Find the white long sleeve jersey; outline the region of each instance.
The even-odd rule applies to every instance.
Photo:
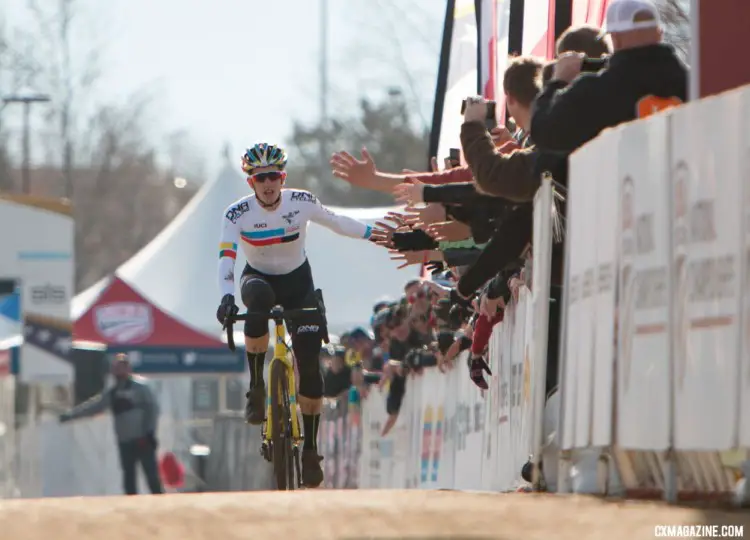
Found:
[[[370,226],[346,216],[339,215],[327,208],[310,192],[296,189],[282,189],[280,205],[274,211],[268,211],[259,205],[254,194],[239,199],[227,208],[222,219],[219,260],[219,282],[222,295],[234,293],[234,270],[238,246],[240,245],[248,263],[251,267],[267,275],[283,275],[292,272],[306,261],[305,241],[308,222],[313,221],[339,234],[355,238],[369,239],[371,232]]]

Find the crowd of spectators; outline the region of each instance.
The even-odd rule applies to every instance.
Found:
[[[425,264],[433,278],[408,281],[400,301],[376,304],[370,330],[358,328],[345,337],[338,349],[330,352],[325,382],[328,396],[342,394],[353,382],[364,399],[372,384],[388,385],[388,431],[395,422],[410,377],[418,376],[424,368],[464,369],[480,389],[487,389],[487,344],[494,325],[503,320],[503,312],[523,285],[530,287],[533,199],[544,177],[551,178],[554,192],[552,212],[553,238],[546,390],[548,395],[556,389],[563,280],[568,156],[606,129],[686,101],[688,70],[670,45],[664,44],[658,10],[650,0],[612,0],[607,10],[605,29],[587,26],[571,27],[557,39],[555,61],[525,56],[510,58],[502,83],[507,120],[498,126],[494,104],[479,96],[466,98],[460,137],[461,147],[444,157],[442,170],[434,157],[431,172],[394,174],[381,171],[365,148],[359,159],[344,150],[331,156],[332,174],[354,185],[392,194],[397,202],[405,204],[405,210],[385,216],[373,233],[373,241],[391,251],[391,258],[402,267]],[[459,351],[470,350],[468,366],[453,366]]]

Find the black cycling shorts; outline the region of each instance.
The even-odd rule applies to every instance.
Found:
[[[243,271],[240,282],[243,289],[247,282],[250,288],[244,296],[249,296],[247,307],[249,311],[269,311],[275,305],[280,305],[286,309],[297,309],[307,307],[317,307],[318,303],[309,262],[305,261],[302,265],[290,273],[282,275],[268,275],[258,271],[247,265]],[[298,367],[299,377],[299,395],[316,400],[323,396],[323,381],[319,365],[319,353],[322,340],[327,333],[325,329],[326,321],[319,313],[311,313],[287,322],[287,327],[292,339],[292,346]],[[250,319],[245,321],[245,336],[258,339],[268,333],[268,319]],[[274,295],[268,295],[264,284],[270,285]],[[260,292],[256,295],[252,294],[254,288]],[[266,283],[257,283],[261,280]]]
[[[245,306],[251,311],[269,311],[275,305],[280,305],[286,309],[293,309],[315,306],[314,299],[314,286],[311,268],[307,260],[302,265],[288,274],[276,275],[267,275],[253,268],[247,263],[240,278],[241,290],[249,278],[259,278],[272,288],[274,295],[273,301],[267,300],[264,295],[263,303],[250,302],[251,305]],[[261,337],[268,332],[268,321],[256,320],[245,320],[245,335],[249,337]]]

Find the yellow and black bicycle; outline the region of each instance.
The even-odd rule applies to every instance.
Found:
[[[233,328],[234,322],[243,321],[251,317],[262,317],[273,320],[275,327],[274,356],[269,365],[269,374],[266,405],[266,418],[262,425],[261,455],[273,465],[278,490],[292,490],[302,486],[302,477],[300,467],[300,451],[304,439],[300,427],[300,421],[297,408],[296,383],[293,352],[286,342],[285,321],[288,325],[293,319],[317,313],[325,316],[322,301],[318,307],[314,307],[284,310],[282,306],[274,306],[269,313],[251,312],[229,316],[225,320],[224,325],[230,350],[235,351]]]

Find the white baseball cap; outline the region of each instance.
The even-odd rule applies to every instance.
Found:
[[[637,30],[649,28],[657,28],[661,26],[661,22],[659,12],[655,4],[650,0],[612,0],[607,7],[604,32],[609,33],[627,32]]]

